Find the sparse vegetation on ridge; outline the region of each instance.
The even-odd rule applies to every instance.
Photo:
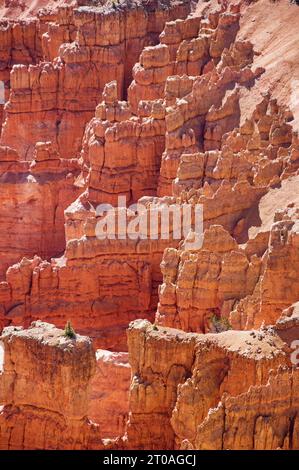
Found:
[[[220,317],[216,315],[213,315],[211,318],[212,323],[216,333],[218,333],[232,329],[232,327],[230,324],[229,320],[225,317]]]
[[[70,321],[67,321],[64,332],[64,336],[70,339],[72,339],[76,338],[76,335],[75,330],[74,330]]]

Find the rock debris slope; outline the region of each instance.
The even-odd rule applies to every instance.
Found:
[[[299,449],[298,357],[293,342],[299,338],[299,137],[298,133],[299,59],[296,44],[299,7],[286,0],[228,1],[146,0],[34,2],[6,0],[0,3],[0,79],[4,86],[5,104],[0,104],[0,329],[0,449]],[[204,235],[200,249],[190,249],[189,238],[176,239],[172,226],[169,238],[150,239],[148,231],[134,239],[101,239],[97,237],[98,203],[117,205],[120,195],[129,203],[142,203],[149,218],[153,208],[202,204]],[[77,336],[68,339],[62,329],[70,319]],[[122,206],[117,211],[132,219],[132,211]]]

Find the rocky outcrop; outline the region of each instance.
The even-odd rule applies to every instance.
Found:
[[[14,65],[37,65],[42,59],[47,60],[53,60],[58,54],[58,50],[62,42],[70,42],[75,39],[76,29],[73,20],[73,8],[67,5],[68,0],[63,5],[59,5],[57,1],[55,7],[44,8],[36,12],[36,15],[26,14],[26,5],[22,2],[14,2],[10,5],[14,12],[12,15],[7,14],[0,21],[0,79],[5,85],[6,92],[5,94],[6,102],[9,98],[10,86],[10,73]],[[2,107],[0,103],[0,132],[2,123]],[[18,13],[21,13],[22,18],[18,20]],[[22,4],[24,8],[18,11]],[[39,2],[35,2],[36,7]]]
[[[119,195],[126,196],[128,202],[135,202],[144,194],[156,194],[158,177],[160,190],[172,140],[178,133],[180,142],[169,177],[175,196],[168,198],[148,198],[146,204],[198,203],[203,204],[205,226],[221,225],[240,242],[246,241],[248,228],[260,198],[273,186],[297,171],[297,138],[288,122],[291,114],[266,95],[257,107],[252,117],[239,127],[226,132],[238,122],[239,90],[236,85],[247,84],[257,76],[250,68],[254,50],[248,42],[233,42],[240,18],[237,7],[228,12],[221,12],[208,18],[208,29],[203,17],[191,17],[166,27],[161,39],[168,35],[172,27],[181,29],[187,37],[182,42],[192,40],[189,36],[202,37],[210,27],[209,50],[212,58],[200,77],[189,76],[173,77],[166,81],[164,100],[140,101],[136,116],[131,104],[120,100],[116,81],[107,84],[95,115],[86,128],[80,162],[81,174],[75,183],[85,193],[65,210],[66,249],[63,257],[47,262],[37,258],[32,261],[25,260],[9,269],[6,280],[2,285],[2,325],[29,323],[40,318],[46,321],[55,321],[59,327],[70,317],[78,331],[93,336],[98,347],[120,350],[126,350],[125,328],[128,322],[138,317],[153,319],[157,302],[157,287],[161,280],[159,266],[164,249],[170,246],[177,248],[180,240],[98,240],[95,232],[99,218],[96,212],[96,205],[101,202],[116,203]],[[196,331],[208,331],[210,318],[221,309],[227,318],[239,301],[253,294],[261,273],[261,257],[266,250],[267,238],[259,236],[245,251],[232,240],[216,261],[212,240],[206,262],[210,275],[198,274],[202,286],[193,300],[187,300],[192,294],[192,274],[185,287],[181,287],[185,281],[178,280],[183,313],[178,312],[174,280],[166,287],[162,284],[158,317],[166,324]],[[153,60],[160,64],[167,47],[163,42],[141,54],[147,65]],[[82,45],[85,40],[85,15],[76,10],[79,37]],[[211,130],[216,122],[221,131],[214,143],[219,150],[203,150],[213,147]],[[200,116],[204,116],[201,138],[194,139],[194,124],[201,122]],[[47,161],[31,164],[32,171],[49,165],[49,158],[39,157]],[[188,252],[185,265],[194,270],[193,255]],[[224,265],[220,283],[214,270]],[[240,327],[239,313],[231,321],[235,327]],[[110,13],[100,10],[102,20],[108,21]],[[46,257],[57,255],[59,251],[56,244],[54,251],[46,253]],[[243,283],[231,287],[240,274]],[[46,65],[48,72],[56,67],[55,63]],[[160,160],[164,146],[165,150],[159,175]],[[58,59],[57,66],[68,67]],[[188,130],[183,139],[180,129]],[[59,210],[64,209],[64,204],[58,203]],[[94,51],[94,44],[85,43]],[[74,53],[76,59],[81,45]],[[86,317],[93,319],[92,327]],[[204,248],[200,256],[207,256]],[[66,167],[69,160],[62,159]],[[214,53],[215,41],[219,43]],[[174,279],[181,277],[176,272]]]
[[[180,331],[174,332],[175,341],[171,341],[166,331],[162,333],[157,332],[149,322],[138,320],[128,331],[129,358],[132,369],[132,381],[130,391],[130,415],[125,442],[128,448],[146,449],[150,450],[155,448],[168,449],[173,448],[174,440],[174,433],[170,423],[171,411],[175,403],[177,388],[179,384],[185,381],[190,373],[194,359],[195,335],[185,334]],[[154,421],[155,426],[151,425]],[[147,341],[150,337],[152,340]]]
[[[152,325],[142,320],[132,323],[128,332],[129,356],[132,368],[132,382],[130,392],[130,413],[127,431],[122,444],[128,448],[160,449],[165,448],[201,449],[276,448],[282,446],[289,448],[299,445],[287,439],[292,430],[292,420],[285,415],[287,409],[290,417],[296,415],[298,408],[296,401],[287,403],[286,396],[291,396],[291,389],[287,387],[291,380],[290,361],[287,355],[289,348],[271,328],[258,331],[237,332],[229,331],[218,334],[201,335]],[[285,373],[279,378],[267,380],[272,372],[282,366],[286,367]],[[281,403],[275,410],[269,420],[263,418],[264,410],[274,404]],[[231,405],[226,420],[224,420],[226,402]],[[246,431],[246,422],[241,418],[246,415],[251,429]],[[239,425],[244,432],[236,433],[232,431]],[[271,434],[278,437],[271,440]],[[155,427],[151,425],[154,419]]]
[[[289,190],[298,184],[298,176],[283,181],[282,189],[273,190],[271,194],[271,207],[273,208],[273,193],[288,193],[285,203],[289,203],[289,208],[272,214],[272,222],[268,211],[268,227],[261,225],[260,230],[255,232],[255,237],[250,239],[246,245],[240,245],[220,226],[212,226],[204,232],[202,249],[195,251],[185,250],[184,245],[178,250],[172,248],[165,251],[161,265],[163,276],[163,283],[159,290],[159,303],[156,318],[158,324],[179,328],[186,331],[207,332],[213,328],[213,316],[227,318],[229,324],[235,329],[245,329],[258,328],[263,324],[275,324],[284,310],[298,300],[299,289],[292,271],[286,267],[291,265],[296,267],[298,251],[297,243],[298,231],[297,222],[298,214],[297,195]],[[266,206],[270,195],[261,200],[261,207]],[[282,197],[280,203],[285,204]]]
[[[183,191],[188,191],[193,188],[197,190],[205,186],[210,186],[214,191],[220,187],[222,182],[228,182],[249,181],[254,188],[272,186],[288,176],[295,174],[298,168],[298,135],[288,123],[292,117],[289,110],[278,106],[276,101],[268,93],[257,106],[250,119],[246,119],[244,123],[230,132],[222,134],[219,150],[186,154],[182,155],[174,183],[174,194],[179,194]],[[235,98],[240,93],[236,90],[228,99]],[[196,174],[193,170],[197,165]]]
[[[65,245],[63,210],[80,194],[81,190],[74,182],[79,173],[78,162],[73,159],[67,161],[61,159],[56,144],[51,142],[48,138],[41,142],[37,140],[32,141],[31,152],[31,165],[25,153],[19,153],[15,151],[21,138],[23,124],[26,120],[25,114],[21,114],[19,120],[21,124],[15,123],[17,128],[13,130],[14,135],[10,146],[4,145],[0,147],[1,207],[0,214],[2,232],[11,234],[1,238],[0,249],[1,255],[0,274],[1,278],[9,266],[24,256],[33,257],[36,253],[46,259],[62,254]],[[70,40],[74,31],[71,20],[73,8],[56,4],[54,9],[43,10],[36,16],[28,14],[26,5],[19,11],[18,2],[8,3],[7,17],[0,21],[0,79],[5,85],[5,101],[9,99],[10,88],[14,86],[14,75],[9,76],[13,67],[36,67],[40,60],[46,56],[43,45],[43,40],[49,38],[54,56],[53,41],[47,34],[48,28],[56,23],[56,32],[59,24],[61,33],[64,24],[70,35],[64,34],[64,40]],[[0,133],[2,125],[2,110],[6,127],[10,104],[6,102],[5,109],[0,104]],[[20,96],[22,103],[28,96],[29,81]],[[43,125],[41,119],[37,124],[40,129]],[[27,122],[32,125],[32,118]],[[19,13],[22,19],[18,20]]]
[[[260,327],[262,323],[271,324],[275,323],[285,308],[298,300],[298,287],[295,281],[291,281],[292,273],[286,274],[286,264],[296,265],[297,253],[296,242],[298,199],[295,187],[298,183],[298,137],[289,124],[289,110],[277,107],[277,102],[266,95],[256,108],[251,120],[246,120],[242,126],[224,135],[222,139],[221,150],[187,154],[181,156],[176,178],[173,183],[174,194],[183,202],[203,205],[205,233],[203,247],[198,251],[186,250],[183,243],[178,250],[166,250],[161,265],[164,281],[160,289],[157,323],[192,331],[209,331],[211,317],[220,315],[229,318],[233,327],[237,329]],[[232,239],[224,229],[230,232]]]
[[[14,64],[20,63],[29,64],[37,60],[40,48],[37,46],[37,42],[36,20],[17,23],[0,19],[0,136],[4,117],[4,105],[9,95],[10,84],[9,77],[11,69]]]
[[[298,366],[298,356],[297,345],[299,329],[299,302],[296,302],[283,311],[281,316],[278,320],[275,325],[275,329],[278,335],[290,346],[293,351],[291,357],[292,360],[295,366]]]
[[[152,100],[163,98],[165,84],[169,76],[198,76],[205,72],[205,67],[218,62],[224,50],[234,42],[239,26],[239,13],[235,11],[227,11],[223,9],[212,14],[206,18],[199,16],[192,16],[184,20],[179,19],[166,23],[164,30],[160,36],[160,45],[145,48],[140,56],[140,61],[133,68],[133,79],[128,92],[129,100],[133,110],[137,111],[138,105],[141,100]],[[169,100],[175,96],[169,89],[167,96]]]
[[[166,147],[162,157],[159,186],[158,191],[161,196],[172,192],[172,182],[175,178],[181,155],[185,153],[194,153],[200,151],[220,148],[222,137],[239,125],[240,114],[239,101],[239,88],[244,86],[249,87],[263,72],[262,68],[252,70],[251,65],[254,53],[252,44],[248,42],[234,42],[234,34],[229,36],[229,50],[227,46],[227,41],[221,42],[219,55],[208,62],[201,73],[194,76],[180,75],[168,78],[165,87],[165,95],[167,107],[166,120]],[[218,17],[229,25],[235,23],[235,28],[238,28],[239,14],[232,12],[225,12]],[[221,27],[221,21],[215,30],[216,37]],[[209,47],[212,48],[213,41]]]
[[[122,194],[134,202],[142,195],[156,194],[157,188],[160,195],[171,195],[171,190],[165,188],[171,184],[179,156],[183,151],[190,152],[200,149],[204,140],[206,148],[219,148],[222,135],[239,124],[239,95],[237,89],[231,93],[229,90],[236,82],[244,84],[260,74],[261,69],[254,74],[249,68],[253,55],[252,44],[243,42],[234,43],[239,21],[239,14],[233,11],[210,15],[208,23],[201,17],[191,16],[184,20],[167,23],[161,36],[159,45],[144,48],[140,56],[140,62],[132,69],[135,78],[129,88],[128,102],[119,101],[116,87],[117,81],[110,84],[103,94],[103,102],[99,104],[96,110],[96,116],[87,127],[83,141],[83,160],[89,173],[90,199],[114,203],[118,195]],[[198,122],[202,122],[202,136],[198,135]],[[157,84],[150,85],[150,76],[156,77]],[[124,151],[125,159],[118,156]],[[217,138],[214,130],[217,126]],[[207,139],[216,139],[213,143]],[[180,136],[182,128],[185,133]],[[204,94],[205,100],[200,100]],[[231,45],[230,51],[226,48]],[[203,64],[207,65],[205,70]]]
[[[220,226],[212,226],[204,232],[203,247],[197,252],[180,251],[173,249],[166,250],[161,265],[164,281],[160,288],[158,312],[156,317],[158,324],[179,328],[185,331],[208,332],[212,327],[213,317],[221,311],[221,316],[229,315],[231,306],[238,300],[252,293],[260,276],[261,266],[261,260],[255,255],[247,257],[245,250],[239,247],[235,240]]]
[[[36,19],[33,18],[21,21],[16,21],[5,19],[0,19],[0,52],[1,56],[0,79],[9,84],[9,75],[13,65],[18,64],[28,65],[37,62],[42,57],[41,44],[41,38],[38,29],[38,23]]]
[[[251,387],[246,393],[233,397],[226,396],[220,404],[214,409],[198,428],[195,444],[196,449],[220,449],[257,450],[298,449],[298,399],[295,391],[298,386],[298,370],[291,371],[281,369],[277,374],[273,373],[265,385]],[[275,402],[275,412],[272,406]]]
[[[234,327],[246,328],[257,327],[263,324],[274,324],[281,316],[283,311],[298,300],[299,288],[297,278],[294,274],[298,265],[298,242],[299,238],[298,221],[298,207],[291,203],[289,208],[276,214],[273,224],[271,228],[268,248],[264,256],[262,274],[255,288],[252,296],[245,297],[236,307],[231,313],[231,317]],[[298,176],[296,179],[298,184]]]
[[[138,116],[133,115],[130,107],[126,101],[119,101],[117,91],[117,81],[112,81],[104,87],[103,100],[96,108],[95,116],[87,126],[84,136],[81,157],[83,161],[83,174],[87,182],[89,201],[117,205],[119,196],[125,196],[127,204],[135,202],[144,195],[156,195],[160,168],[161,155],[165,146],[165,109],[162,101],[141,103],[138,112]]]
[[[254,212],[260,198],[270,189],[289,176],[297,174],[298,168],[298,135],[287,122],[292,118],[288,109],[278,107],[276,102],[267,94],[257,106],[251,118],[246,120],[241,126],[222,136],[220,150],[203,152],[193,151],[184,153],[180,156],[175,178],[173,182],[173,193],[184,201],[190,201],[203,204],[206,226],[219,223],[232,233],[239,242],[244,243],[248,237],[247,230],[254,222]],[[161,174],[163,166],[162,159]]]
[[[58,13],[54,19],[55,27],[50,20],[49,32],[43,34],[44,61],[36,65],[16,65],[11,72],[11,92],[6,108],[6,118],[3,126],[1,141],[3,145],[13,146],[24,159],[31,159],[35,142],[52,140],[57,146],[62,158],[71,158],[79,154],[85,125],[92,118],[105,84],[117,78],[118,86],[118,98],[124,97],[127,83],[130,79],[130,70],[145,45],[152,44],[162,30],[166,21],[175,18],[185,17],[189,13],[190,3],[184,1],[172,2],[168,0],[159,2],[153,9],[148,3],[146,9],[141,1],[137,4],[120,4],[115,8],[109,5],[101,7],[79,7],[72,11],[71,23],[75,26],[76,33],[74,42],[60,43],[61,40],[73,40],[74,34],[68,24],[69,16]],[[57,57],[51,62],[44,60],[55,57],[59,42],[60,45]],[[58,25],[66,23],[66,35],[64,27],[57,33]],[[19,130],[16,138],[15,129]]]
[[[256,2],[218,1],[191,3],[184,0],[118,2],[88,0],[43,2],[41,11],[39,1],[30,6],[6,1],[5,20],[0,21],[0,80],[5,82],[5,106],[0,105],[0,226],[3,234],[0,244],[0,329],[4,328],[0,341],[0,447],[6,449],[100,449],[104,446],[125,449],[298,449],[297,354],[293,342],[299,334],[298,300],[299,141],[296,126],[295,85],[289,85],[298,68],[293,40],[277,42],[278,31],[287,31],[280,18],[287,19],[295,38],[298,8],[287,4],[295,19],[284,12],[282,0],[265,16],[266,0]],[[192,215],[191,230],[177,235],[172,214],[167,233],[160,212],[178,206],[180,221],[186,205],[203,208],[203,233],[194,234],[195,221]],[[47,321],[63,328],[69,319],[78,333],[72,340]],[[157,231],[150,233],[153,213],[158,214]]]
[[[9,327],[3,331],[1,338],[4,350],[4,362],[3,371],[0,377],[1,386],[0,399],[1,406],[0,419],[0,449],[86,449],[94,447],[101,448],[102,444],[99,436],[98,427],[88,420],[87,415],[90,382],[95,372],[95,357],[91,342],[88,338],[77,335],[75,339],[70,339],[64,336],[64,332],[51,325],[36,321],[27,331],[20,328]]]
[[[19,263],[12,266],[8,269],[5,280],[2,284],[2,309],[1,321],[3,326],[8,324],[27,325],[33,320],[54,321],[61,328],[69,318],[77,330],[92,337],[97,347],[121,351],[126,350],[126,338],[125,331],[129,322],[141,316],[153,320],[157,302],[157,288],[161,280],[159,265],[165,248],[170,245],[177,246],[179,241],[163,239],[156,240],[144,239],[140,236],[124,239],[99,239],[94,235],[100,218],[87,201],[78,199],[66,212],[66,229],[67,245],[65,253],[61,258],[44,261],[39,257],[29,260],[25,258]]]
[[[10,265],[18,261],[24,256],[31,257],[37,254],[46,259],[61,254],[65,246],[64,223],[64,210],[82,190],[74,183],[80,171],[77,160],[66,160],[61,159],[56,149],[48,142],[41,142],[36,144],[33,162],[23,161],[15,151],[7,147],[0,147],[0,175],[1,195],[0,222],[1,232],[6,235],[1,237],[0,246],[1,258],[0,273],[2,277]]]

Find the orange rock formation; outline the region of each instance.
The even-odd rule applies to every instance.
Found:
[[[298,378],[298,372],[291,372],[287,345],[273,328],[238,332],[229,331],[218,334],[201,335],[163,327],[155,327],[142,319],[131,324],[128,334],[128,340],[133,376],[130,395],[130,408],[131,412],[123,445],[129,448],[159,449],[164,448],[203,449],[271,449],[291,447],[294,419],[298,410],[298,403],[289,404],[293,390],[287,385]],[[271,413],[271,401],[280,404],[272,409],[273,419]],[[262,418],[266,408],[270,419]],[[225,422],[222,416],[227,412]],[[150,425],[154,419],[155,426]]]
[[[100,445],[98,427],[87,419],[87,411],[90,381],[95,372],[96,363],[92,344],[89,338],[78,336],[75,341],[64,336],[63,331],[59,330],[53,325],[37,322],[27,330],[10,326],[2,331],[1,341],[4,351],[4,366],[1,378],[1,401],[3,405],[0,420],[0,449],[67,449],[90,448],[94,440],[96,446]]]
[[[95,0],[18,2],[0,1],[0,76],[6,104],[0,104],[0,310],[0,449],[298,449],[299,410],[297,357],[293,342],[299,336],[299,165],[298,108],[299,58],[296,44],[299,7],[286,0],[229,1],[145,0],[116,2]],[[147,220],[154,208],[202,204],[203,212],[202,247],[190,248],[192,233],[176,238],[172,224],[169,238],[149,239],[149,226],[135,238],[99,239],[96,229],[103,219],[96,206],[103,203],[117,206],[120,195],[128,204],[143,204]],[[68,339],[61,330],[70,319],[77,337]],[[136,211],[120,206],[114,211],[131,221]]]

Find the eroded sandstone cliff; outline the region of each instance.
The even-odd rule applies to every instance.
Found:
[[[21,328],[9,327],[2,331],[1,341],[4,352],[4,365],[1,377],[1,399],[2,407],[0,421],[0,449],[64,449],[89,448],[94,438],[100,446],[98,427],[87,419],[88,398],[90,381],[95,372],[96,363],[92,344],[89,338],[77,336],[75,341],[64,336],[64,332],[51,325],[36,321],[27,331]]]
[[[292,438],[299,405],[292,398],[293,380],[298,380],[298,373],[291,370],[287,344],[283,341],[273,328],[240,332],[234,331],[203,335],[183,332],[165,327],[154,327],[146,321],[138,320],[131,325],[128,334],[128,344],[133,376],[130,393],[130,415],[127,431],[123,443],[126,447],[151,449],[170,448],[207,449],[261,449],[292,448],[298,437]],[[153,419],[156,426],[150,426]]]
[[[5,88],[5,106],[0,106],[0,229],[0,321],[3,362],[0,366],[0,447],[4,449],[82,448],[187,449],[298,449],[298,373],[293,341],[298,339],[299,265],[299,157],[297,79],[299,83],[298,48],[281,37],[284,31],[298,38],[299,8],[287,0],[229,1],[111,1],[38,2],[33,6],[25,2],[0,2],[0,78]],[[203,234],[200,248],[190,248],[190,233],[176,239],[172,225],[169,237],[150,238],[148,227],[139,236],[99,239],[96,228],[102,219],[97,207],[101,203],[117,205],[121,196],[127,204],[142,203],[148,219],[153,208],[202,204]],[[48,322],[62,328],[70,319],[77,333],[73,340]],[[115,210],[132,220],[134,211],[122,205]]]

